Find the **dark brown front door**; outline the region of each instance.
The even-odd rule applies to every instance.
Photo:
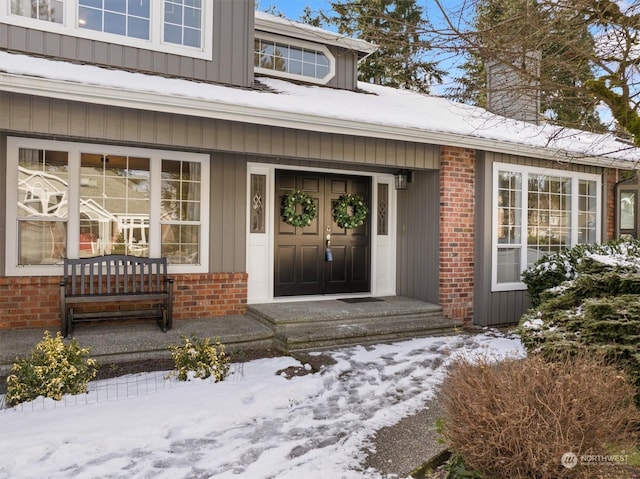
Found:
[[[366,292],[370,291],[370,217],[371,211],[370,200],[371,182],[369,177],[313,173],[277,170],[275,192],[275,247],[274,296],[283,296]],[[314,198],[318,209],[317,217],[307,227],[293,227],[282,219],[282,207],[284,196],[295,190],[301,190]],[[351,229],[339,228],[333,218],[333,207],[341,196],[348,193],[356,194],[363,197],[367,203],[369,211],[364,225]],[[330,256],[327,252],[327,240],[330,241]]]

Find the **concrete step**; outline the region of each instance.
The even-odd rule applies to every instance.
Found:
[[[371,298],[349,303],[340,300],[314,301],[299,303],[281,303],[250,306],[247,312],[274,331],[276,346],[286,352],[327,348],[342,345],[364,344],[449,333],[463,324],[443,318],[442,307],[433,304],[401,297],[389,297],[387,298]]]

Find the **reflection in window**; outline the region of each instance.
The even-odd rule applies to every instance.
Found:
[[[162,174],[161,193],[162,197],[161,210],[162,255],[167,257],[169,263],[176,264],[199,264],[200,260],[199,256],[201,231],[201,167],[200,163],[174,160],[162,160]]]
[[[146,40],[150,40],[150,0],[79,0],[78,15],[78,27],[97,31]]]
[[[324,79],[330,74],[330,63],[329,59],[325,53],[317,50],[290,45],[260,38],[255,38],[254,61],[254,66],[258,68],[318,79]]]
[[[191,47],[200,48],[202,41],[202,7],[201,0],[165,0],[164,7],[164,34],[163,38],[164,42],[187,46]]]
[[[635,211],[636,207],[636,191],[620,191],[620,230],[635,230],[636,224],[636,215]]]
[[[594,243],[598,240],[596,235],[597,229],[596,219],[597,209],[597,186],[595,181],[580,180],[579,185],[578,240],[578,244],[589,244]]]
[[[543,256],[571,246],[571,179],[544,175],[529,174],[528,180],[528,264],[532,264]]]
[[[68,157],[66,152],[20,148],[18,163],[18,231],[19,265],[58,264],[66,256],[68,208]]]
[[[64,4],[63,0],[11,0],[11,12],[12,14],[45,21],[61,24],[63,23]]]
[[[389,195],[388,193],[389,185],[384,183],[378,183],[378,219],[377,223],[378,227],[377,235],[388,235],[388,211]]]
[[[494,233],[495,284],[506,284],[520,283],[523,270],[544,256],[578,244],[595,243],[598,239],[600,183],[596,175],[575,173],[570,176],[554,176],[553,171],[515,165],[499,165],[504,168],[496,170],[494,178],[494,216],[496,223]]]
[[[107,254],[127,254],[149,257],[150,178],[148,158],[82,153],[81,158],[80,201],[80,257]]]
[[[522,207],[522,175],[518,173],[501,171],[499,175],[498,196],[497,200],[498,206],[498,216],[497,220],[498,232],[498,252],[497,265],[499,282],[519,282],[520,268]]]

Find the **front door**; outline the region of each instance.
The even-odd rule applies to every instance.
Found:
[[[275,184],[275,214],[274,296],[311,295],[364,292],[370,291],[371,249],[371,197],[371,181],[369,177],[277,170]],[[317,215],[308,226],[298,227],[288,224],[283,218],[283,203],[285,196],[296,190],[300,190],[313,198],[317,207]],[[340,197],[349,193],[359,195],[364,199],[369,211],[362,226],[350,229],[339,227],[333,217],[333,210]],[[298,205],[300,214],[303,209]]]

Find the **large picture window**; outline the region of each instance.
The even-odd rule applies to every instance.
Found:
[[[541,257],[578,244],[594,243],[600,238],[600,177],[596,175],[562,172],[552,170],[495,163],[493,185],[493,255],[492,282],[494,291],[524,289],[520,277],[522,272]]]
[[[0,21],[35,29],[146,49],[162,51],[200,58],[211,59],[213,19],[211,9],[205,9],[208,3],[201,0],[54,0],[0,0]]]
[[[207,267],[208,229],[202,226],[208,214],[207,192],[208,188],[208,156],[198,154],[17,138],[8,138],[7,204],[17,206],[7,208],[7,226],[6,253],[8,274],[58,274],[63,259],[111,254],[124,254],[148,257],[166,256],[174,269],[187,272],[205,272]]]

